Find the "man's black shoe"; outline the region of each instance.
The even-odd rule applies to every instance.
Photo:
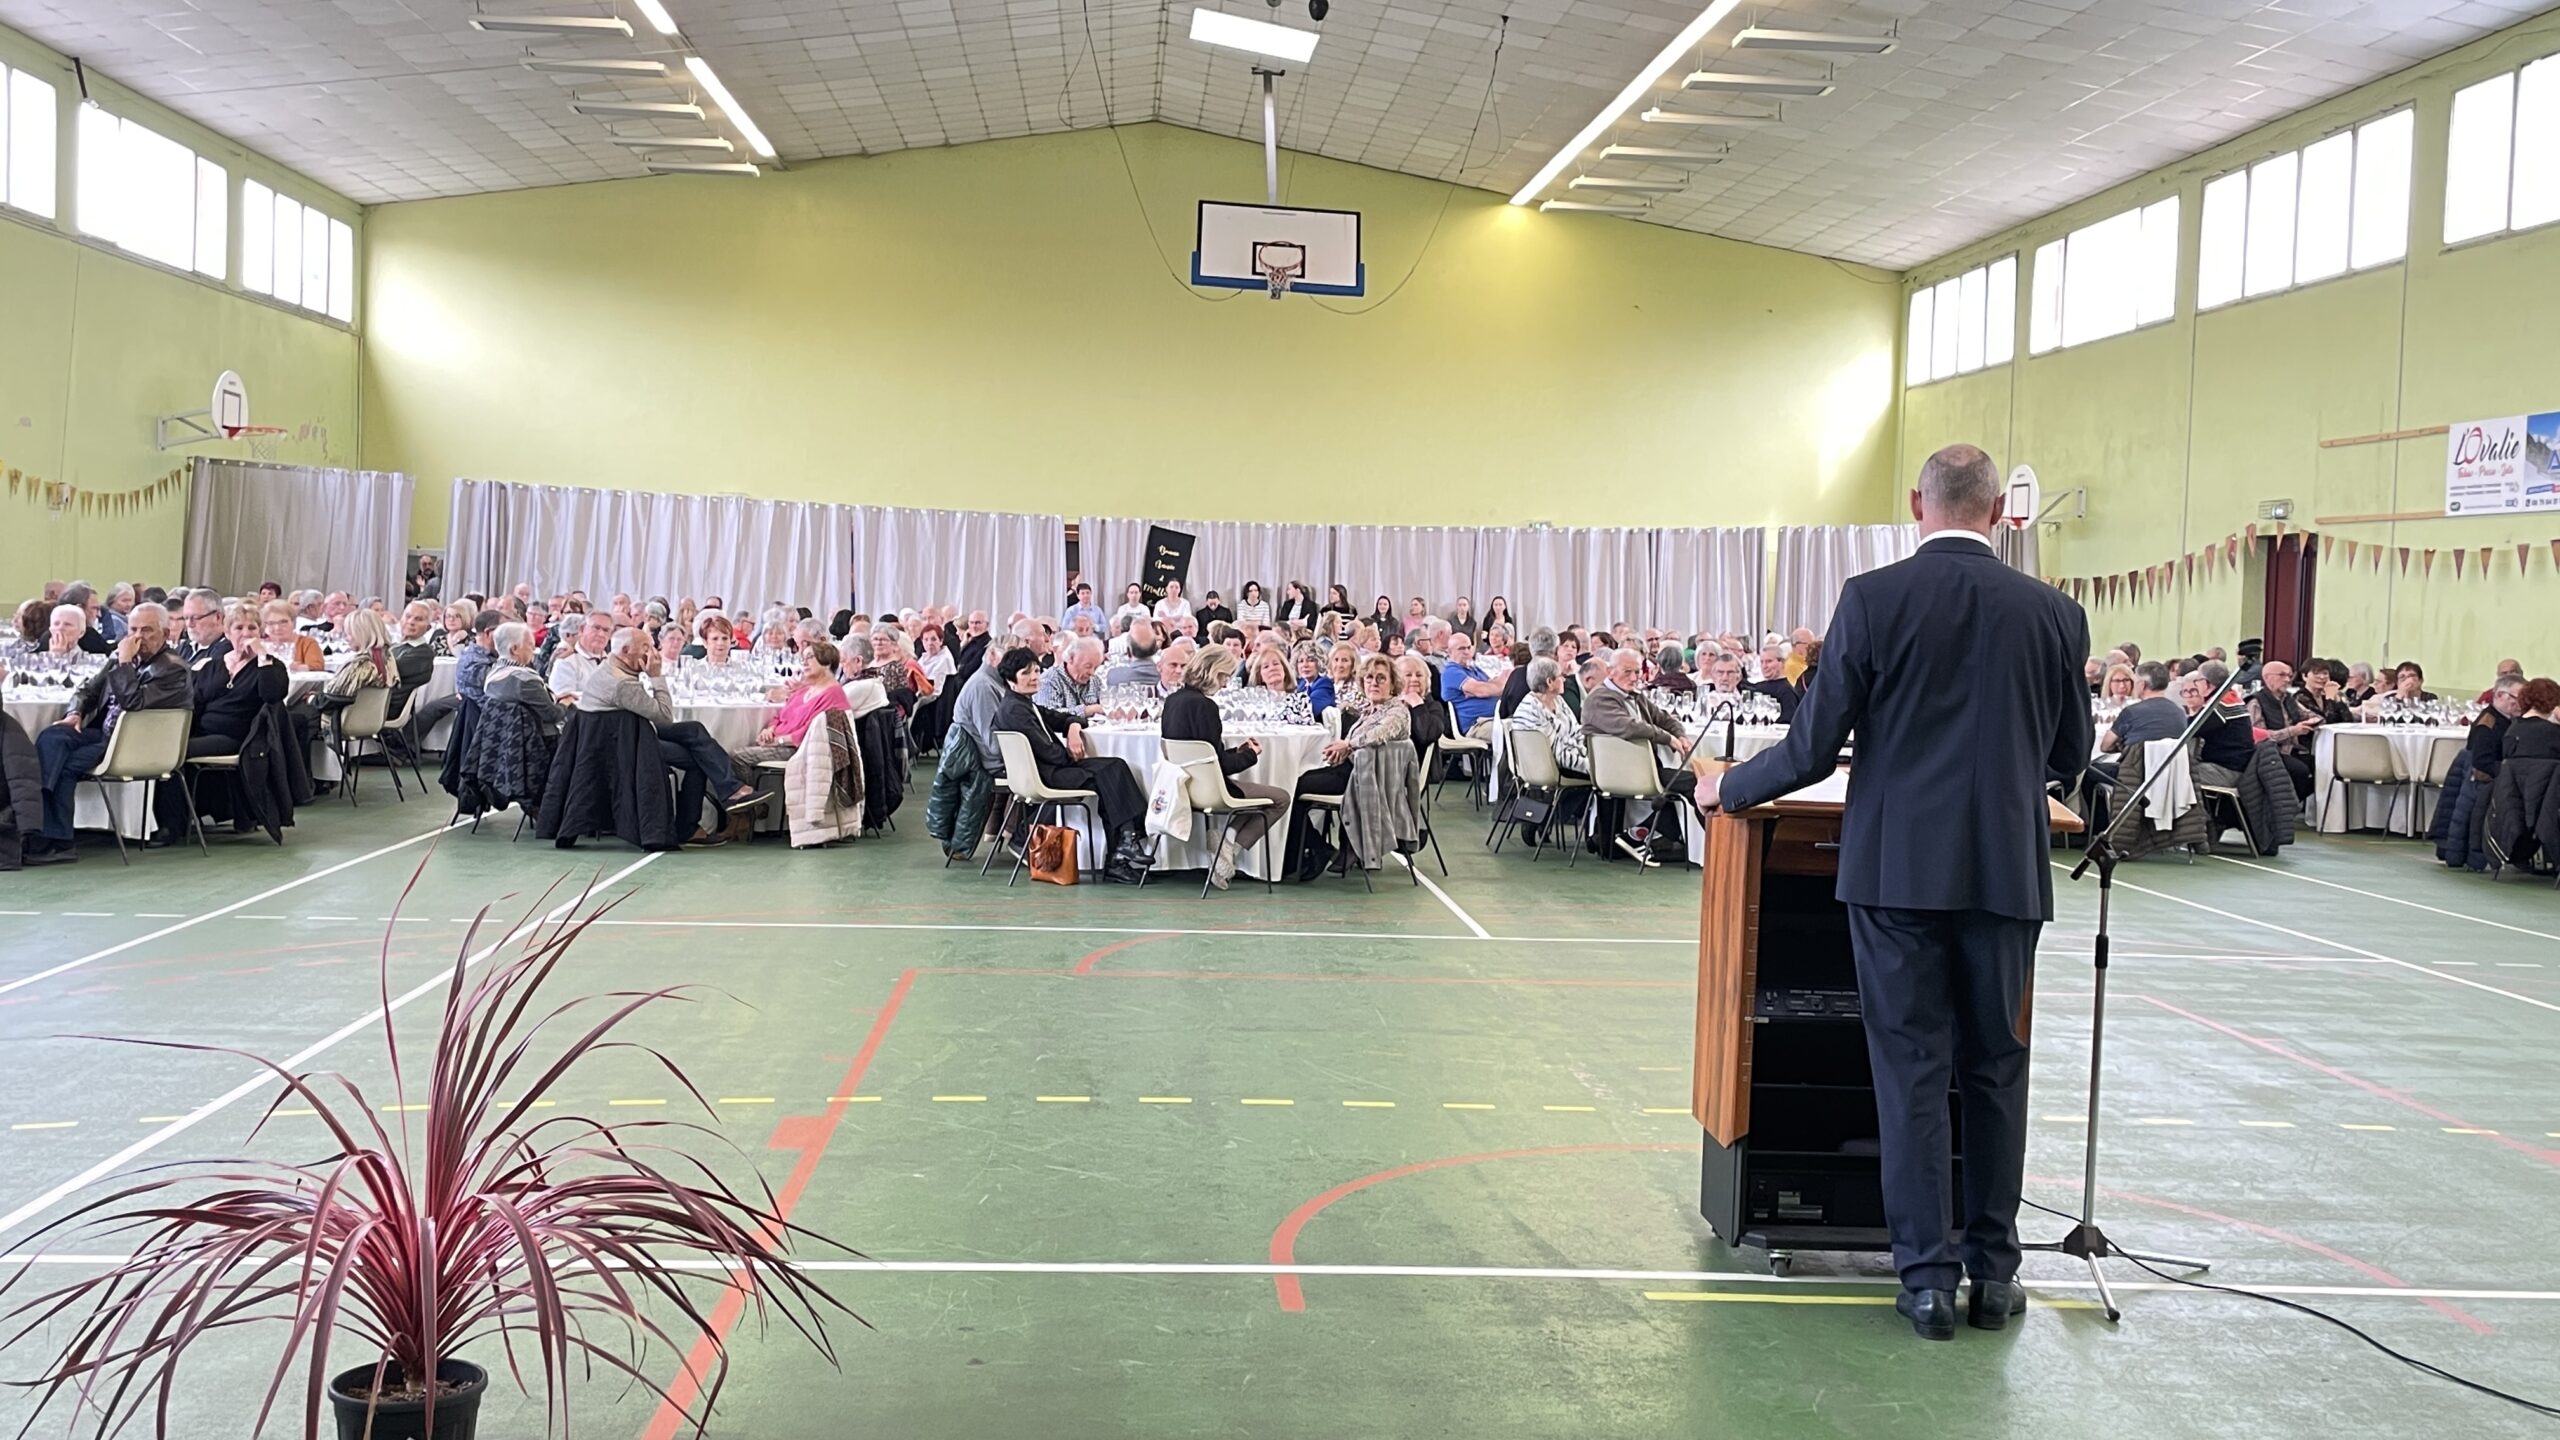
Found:
[[[73,848],[49,846],[40,850],[31,846],[23,851],[21,864],[28,867],[75,863],[79,857]]]
[[[1896,1312],[1909,1319],[1916,1334],[1925,1339],[1940,1341],[1953,1340],[1956,1323],[1955,1293],[1951,1290],[1922,1290],[1906,1289],[1895,1299]]]
[[[182,843],[184,837],[182,833],[174,830],[154,830],[143,843],[145,849],[165,849]]]
[[[1974,1328],[1993,1331],[2003,1330],[2011,1316],[2021,1314],[2027,1307],[2027,1298],[2023,1286],[2013,1281],[1991,1281],[1977,1278],[1971,1281],[1967,1301],[1967,1322]]]

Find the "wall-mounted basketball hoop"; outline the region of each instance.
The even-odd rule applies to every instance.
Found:
[[[216,377],[206,409],[155,417],[156,446],[163,451],[213,440],[247,439],[254,458],[274,460],[284,427],[252,425],[244,380],[234,371],[226,370]]]

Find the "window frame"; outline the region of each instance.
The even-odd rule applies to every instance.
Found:
[[[2450,224],[2453,213],[2455,113],[2465,96],[2486,86],[2503,83],[2506,94],[2506,141],[2500,180],[2502,221],[2497,226],[2456,239],[2439,226],[2440,254],[2517,235],[2534,233],[2560,226],[2560,204],[2555,204],[2550,215],[2521,225],[2516,223],[2517,176],[2525,169],[2523,116],[2526,112],[2526,77],[2530,71],[2560,93],[2560,52],[2552,52],[2456,87],[2448,100],[2443,193],[2440,210],[2445,226]],[[2554,94],[2552,132],[2544,141],[2550,152],[2542,162],[2560,170],[2560,94]]]
[[[1905,300],[1905,391],[2010,365],[2016,358],[2016,299],[2019,253],[2012,251],[1913,289]],[[2006,305],[1994,298],[2003,288],[1996,272],[2007,266]],[[2005,311],[2008,325],[1995,328],[1991,318]]]
[[[52,81],[17,66],[0,63],[0,208],[32,219],[59,224],[62,206],[60,88]],[[34,152],[42,156],[45,198],[42,210],[15,199],[15,162],[21,147],[18,131],[23,111],[45,117],[42,147]],[[24,103],[17,96],[21,84],[44,92],[40,104],[31,93]]]
[[[2415,104],[2404,103],[2208,176],[2201,185],[2194,304],[2199,315],[2406,263],[2413,214]],[[2368,137],[2396,124],[2407,140],[2399,191],[2398,248],[2387,256],[2358,261],[2360,233],[2369,185],[2380,179],[2367,169]],[[2345,229],[2336,249],[2344,256],[2343,266],[2304,279],[2304,198],[2319,180],[2313,152],[2345,142],[2344,197],[2339,218]],[[2255,264],[2261,259],[2262,178],[2278,172],[2288,174],[2291,196],[2283,222],[2285,240],[2281,257],[2283,281],[2261,285]],[[2225,233],[2229,217],[2218,209],[2236,189],[2237,227]],[[2221,244],[2237,243],[2236,255],[2219,255]]]
[[[2181,191],[2175,191],[2079,225],[2035,247],[2029,279],[2029,359],[2041,358],[2176,322],[2180,312],[2180,273],[2183,267],[2185,208]],[[2091,283],[2093,293],[2129,292],[2126,327],[2075,337],[2071,319],[2071,253],[2075,242],[2123,249],[2121,255],[2107,257],[2123,269],[2111,285]],[[2167,240],[2165,254],[2145,243],[2155,224],[2164,227]],[[2165,297],[2165,308],[2145,319],[2144,305]]]

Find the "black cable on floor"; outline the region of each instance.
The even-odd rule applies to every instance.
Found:
[[[2122,1259],[2160,1280],[2193,1289],[2257,1300],[2318,1319],[2343,1330],[2383,1354],[2422,1373],[2546,1417],[2560,1418],[2560,1407],[2535,1401],[2460,1375],[2396,1349],[2341,1317],[2289,1298],[2171,1274],[2130,1256],[2119,1254],[2113,1258]],[[2029,1199],[2023,1202],[2030,1208],[2079,1224],[2081,1217]]]

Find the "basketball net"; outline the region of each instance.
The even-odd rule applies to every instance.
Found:
[[[241,439],[247,441],[251,458],[261,461],[275,461],[280,453],[280,443],[285,431],[284,427],[272,426],[222,426],[222,430],[226,438]]]
[[[1286,294],[1293,280],[1303,276],[1306,260],[1304,245],[1282,242],[1257,242],[1254,247],[1254,265],[1267,281],[1269,300],[1279,300]]]

